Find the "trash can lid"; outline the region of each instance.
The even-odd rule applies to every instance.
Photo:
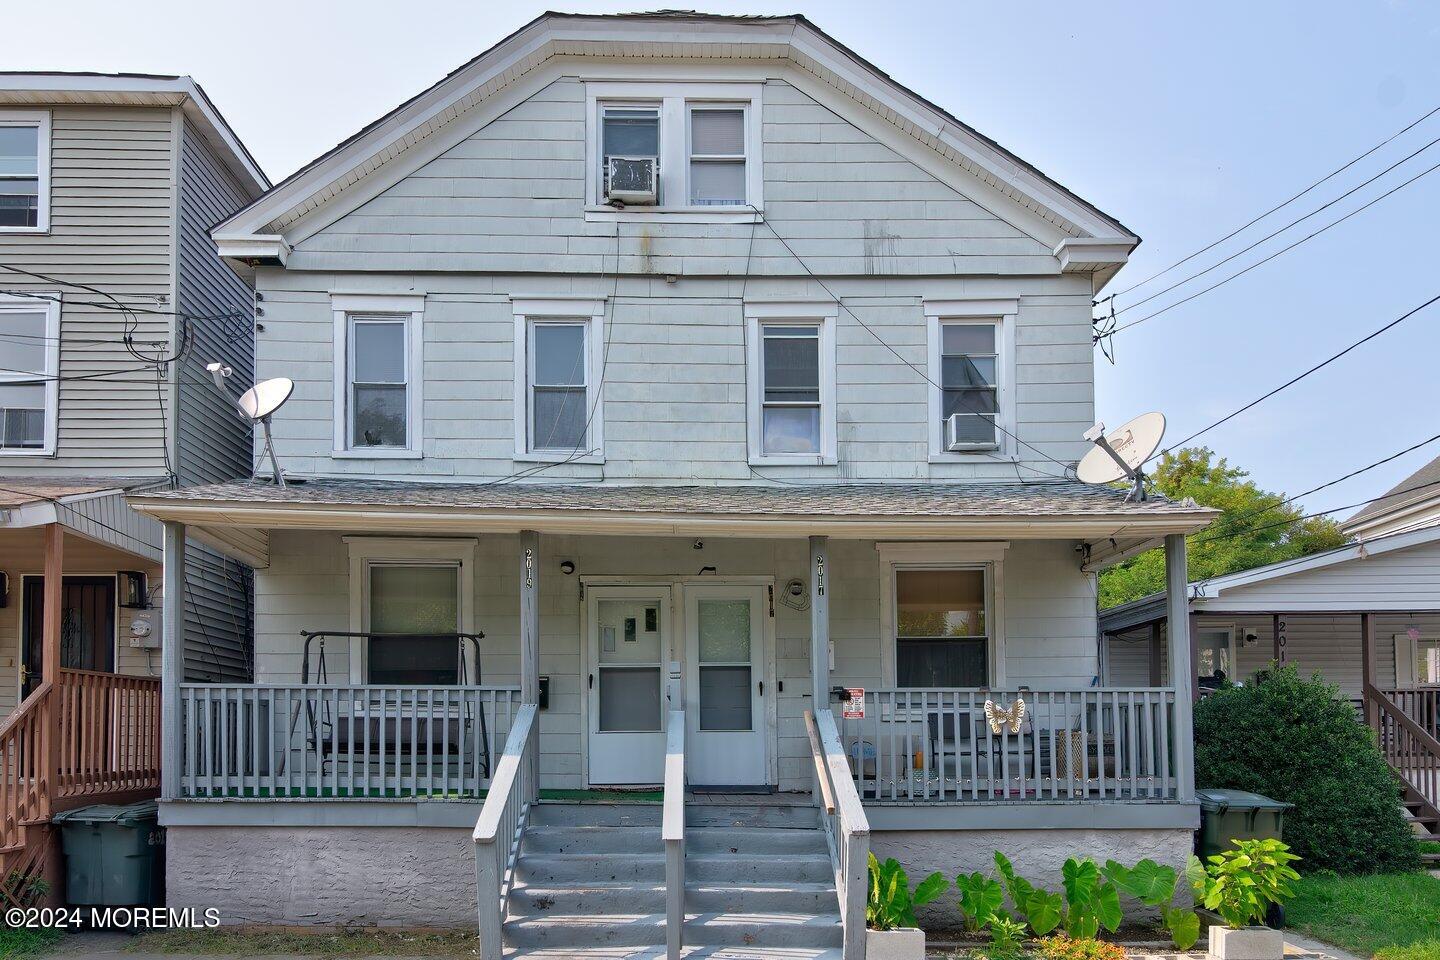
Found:
[[[1205,789],[1196,791],[1196,796],[1205,812],[1224,812],[1229,809],[1244,810],[1287,810],[1293,808],[1293,804],[1275,800],[1252,792],[1230,789]]]
[[[158,805],[153,799],[125,805],[93,805],[57,813],[51,818],[54,823],[109,823],[130,824],[140,821],[157,819]]]

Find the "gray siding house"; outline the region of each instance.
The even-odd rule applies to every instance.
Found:
[[[864,854],[896,854],[916,870],[981,868],[997,846],[1037,873],[1054,874],[1067,853],[1183,862],[1195,824],[1188,687],[1097,685],[1095,570],[1141,546],[1165,543],[1183,571],[1183,539],[1213,512],[1157,498],[1140,504],[1072,480],[1094,414],[1090,302],[1139,241],[1122,225],[800,19],[661,14],[604,17],[546,14],[324,155],[215,228],[214,241],[265,299],[257,375],[293,379],[295,392],[272,419],[284,487],[261,479],[131,493],[130,503],[166,526],[167,584],[184,574],[189,536],[255,568],[256,682],[194,685],[167,659],[163,803],[171,905],[220,904],[226,922],[475,924],[478,903],[483,953],[679,950],[682,944],[790,951],[784,956],[864,956]],[[1182,617],[1173,656],[1189,656]]]

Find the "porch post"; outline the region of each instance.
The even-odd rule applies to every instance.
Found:
[[[1366,721],[1372,729],[1378,731],[1380,726],[1378,707],[1374,697],[1376,670],[1376,654],[1373,618],[1370,613],[1361,613],[1360,618],[1362,665],[1362,699]]]
[[[164,521],[163,526],[162,620],[165,628],[161,646],[161,800],[170,800],[180,796],[181,759],[183,755],[180,684],[183,680],[184,646],[184,597],[186,550],[186,527],[182,522]]]
[[[1163,668],[1161,628],[1160,620],[1150,623],[1150,661],[1149,665],[1150,677],[1150,686],[1155,687],[1160,687],[1163,681]]]
[[[1174,692],[1174,750],[1177,778],[1177,800],[1190,803],[1194,797],[1194,758],[1193,707],[1196,683],[1192,658],[1191,618],[1189,614],[1186,542],[1183,535],[1174,534],[1165,536],[1168,632],[1171,686]]]
[[[811,659],[813,708],[817,713],[829,707],[830,678],[829,673],[829,586],[831,575],[828,559],[828,538],[824,536],[813,536],[809,538],[810,572],[811,630],[812,636]]]
[[[520,535],[520,625],[521,669],[521,704],[539,704],[539,613],[538,609],[539,545],[538,531],[522,530]],[[539,749],[527,749],[525,753],[529,769],[527,778],[531,794],[523,800],[529,802],[537,798],[539,789]],[[535,722],[538,729],[539,718],[537,713]],[[535,744],[539,742],[537,730]]]
[[[1272,620],[1273,660],[1277,668],[1283,664],[1284,647],[1282,619],[1280,613],[1273,613]]]
[[[62,738],[61,698],[58,688],[61,663],[62,599],[64,559],[64,528],[58,523],[49,523],[44,529],[44,579],[42,603],[42,633],[41,670],[42,684],[50,684],[52,690],[40,716],[44,728],[43,766],[40,771],[44,781],[40,801],[48,807],[58,793],[60,770],[60,749]]]

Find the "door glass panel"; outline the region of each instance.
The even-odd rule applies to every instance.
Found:
[[[1435,684],[1440,684],[1440,641],[1428,640],[1423,640],[1416,643],[1416,656],[1415,679],[1417,683],[1430,685]]]
[[[708,731],[747,731],[752,729],[751,688],[751,618],[750,601],[743,599],[699,599],[697,603],[699,728]]]
[[[730,666],[700,665],[699,671],[700,729],[706,731],[747,731],[752,730],[751,666]]]
[[[659,602],[654,600],[603,599],[597,602],[599,712],[598,723],[600,732],[652,732],[661,730],[662,650]]]
[[[701,663],[749,663],[751,659],[750,646],[750,602],[743,599],[726,600],[712,599],[700,599],[698,605],[699,658]]]
[[[661,677],[659,667],[612,667],[599,668],[599,731],[604,732],[654,732],[660,730]]]
[[[644,664],[659,667],[662,659],[657,601],[600,600],[598,604],[599,658],[601,664]]]

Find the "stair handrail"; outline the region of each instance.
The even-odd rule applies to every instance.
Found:
[[[1365,691],[1384,712],[1388,713],[1396,722],[1407,730],[1428,753],[1440,758],[1440,740],[1409,716],[1386,692],[1370,685]]]
[[[683,943],[683,928],[685,913],[685,718],[684,709],[673,709],[668,713],[663,798],[662,835],[665,851],[666,915],[666,947],[668,960],[680,960]]]
[[[1367,684],[1365,688],[1365,696],[1375,707],[1374,721],[1381,751],[1392,770],[1424,803],[1433,815],[1440,815],[1440,741],[1411,717],[1384,691]],[[1422,766],[1414,757],[1407,760],[1383,734],[1384,726],[1383,715],[1409,736],[1410,742],[1426,761]]]
[[[868,866],[870,847],[870,828],[831,709],[804,713],[814,763],[818,794],[821,800],[822,819],[829,844],[843,931],[842,960],[864,960],[866,948],[866,905],[868,894]]]
[[[503,925],[507,902],[530,808],[538,798],[538,784],[535,780],[536,765],[531,762],[538,745],[537,704],[523,704],[517,713],[472,835],[475,846],[476,863],[479,952],[480,960],[503,960]]]

